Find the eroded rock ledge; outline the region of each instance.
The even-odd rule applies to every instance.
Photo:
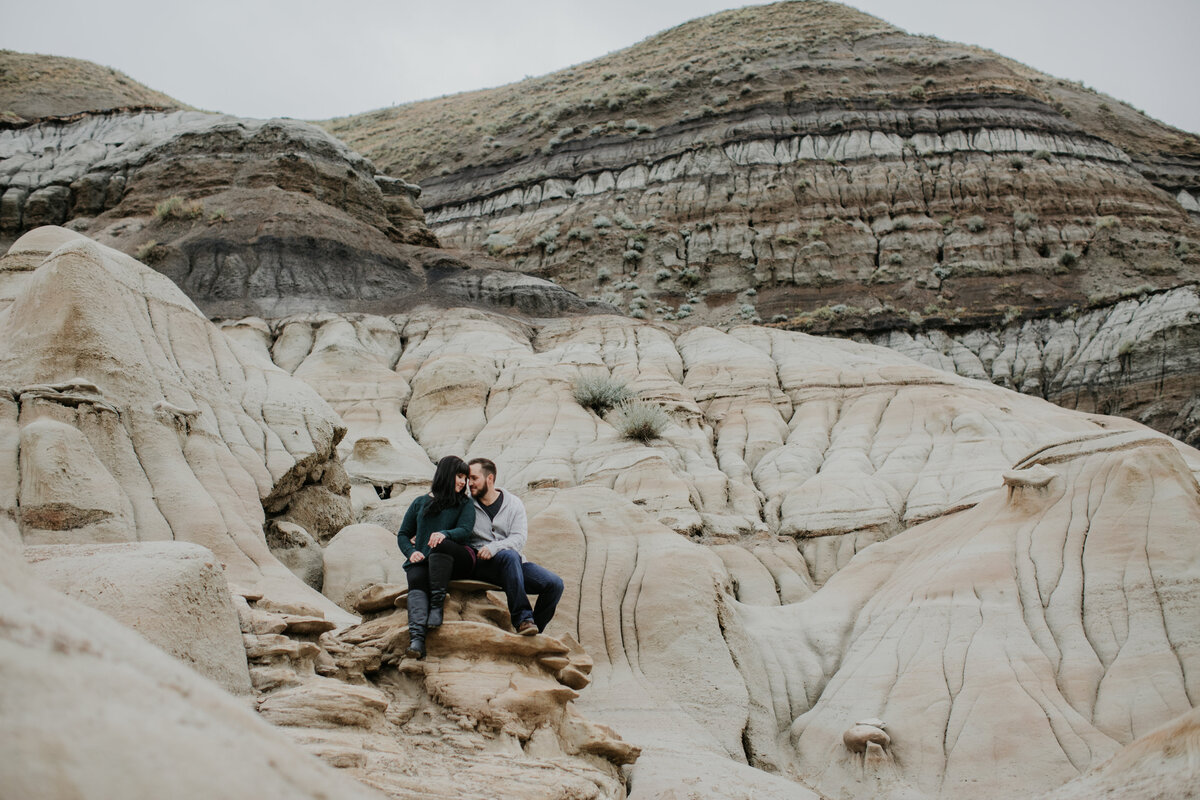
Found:
[[[573,638],[522,637],[510,630],[505,604],[486,595],[491,585],[454,581],[446,601],[447,622],[428,637],[429,657],[420,661],[402,659],[408,638],[403,586],[374,585],[362,593],[355,607],[366,616],[361,624],[335,631],[316,611],[252,598],[237,601],[260,714],[320,758],[394,797],[487,797],[519,799],[553,793],[580,798],[622,798],[626,792],[620,766],[635,762],[640,750],[626,743],[610,729],[585,719],[571,703],[588,683],[592,661]]]

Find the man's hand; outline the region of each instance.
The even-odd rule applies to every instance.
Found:
[[[409,563],[413,563],[414,564],[419,563],[425,559],[425,557],[419,550],[413,552],[408,559]]]
[[[436,547],[447,538],[443,532],[438,531],[431,533],[428,542],[430,547]]]
[[[478,550],[478,555],[480,559],[485,560],[491,560],[493,553],[485,546]]]

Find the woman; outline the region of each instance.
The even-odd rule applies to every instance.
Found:
[[[466,492],[468,464],[452,454],[441,459],[438,463],[429,494],[418,497],[408,508],[397,536],[398,545],[407,558],[405,569],[409,591],[407,597],[410,639],[405,655],[417,659],[424,658],[426,631],[441,626],[446,590],[450,579],[469,577],[473,572],[475,552],[465,544],[469,539],[475,521],[475,508]]]

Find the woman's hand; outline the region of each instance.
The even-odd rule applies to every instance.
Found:
[[[433,548],[437,546],[447,538],[443,532],[438,531],[430,534],[429,541],[429,546]]]
[[[408,561],[413,564],[419,563],[425,559],[425,556],[419,550],[415,551],[409,556]]]

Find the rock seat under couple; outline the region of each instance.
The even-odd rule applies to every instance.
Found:
[[[557,681],[572,690],[581,690],[589,684],[593,661],[573,638],[567,636],[560,639],[541,634],[531,637],[517,635],[511,624],[510,616],[499,586],[478,580],[452,580],[449,585],[444,606],[444,624],[430,631],[426,640],[429,656],[435,658],[453,658],[463,654],[478,655],[486,653],[499,658],[535,661],[554,676]],[[379,647],[384,653],[384,663],[397,663],[408,643],[407,619],[398,612],[407,610],[407,587],[401,584],[376,584],[363,589],[353,607],[365,618],[363,623],[345,632],[341,639]],[[384,645],[380,635],[386,629],[389,637]]]
[[[602,781],[617,781],[617,767],[634,762],[641,752],[606,726],[586,720],[570,703],[589,682],[593,661],[572,637],[521,636],[512,631],[504,602],[490,595],[499,588],[479,581],[451,581],[446,600],[446,621],[427,638],[428,655],[421,661],[402,657],[408,643],[405,585],[375,584],[361,592],[355,604],[364,621],[335,630],[316,611],[257,597],[236,598],[259,714],[292,733],[298,742],[334,766],[348,769],[379,786],[398,779],[394,762],[412,757],[411,742],[422,741],[428,746],[478,750],[485,740],[505,739],[584,768]]]

